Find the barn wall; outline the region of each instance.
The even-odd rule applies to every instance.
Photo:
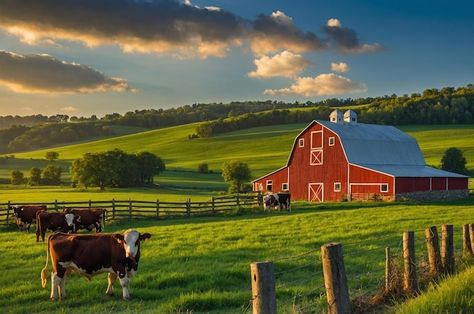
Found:
[[[398,194],[403,193],[423,191],[429,191],[430,189],[430,179],[428,176],[427,178],[421,177],[397,177],[396,180],[396,193]]]
[[[451,190],[457,190],[468,189],[468,178],[448,178],[448,189]]]
[[[266,176],[255,182],[254,183],[254,188],[253,186],[254,191],[258,191],[261,190],[265,193],[270,191],[267,191],[266,186],[267,180],[271,180],[273,181],[273,185],[272,192],[282,192],[282,184],[288,182],[288,168],[284,168],[272,174]],[[262,183],[262,189],[258,186]]]
[[[324,187],[322,196],[325,201],[340,201],[345,198],[348,192],[347,183],[347,169],[348,165],[340,142],[336,134],[316,123],[297,138],[294,150],[290,160],[290,190],[293,199],[300,200],[308,200],[309,194],[308,184],[313,183],[323,183]],[[311,165],[311,151],[316,149],[312,149],[311,144],[315,147],[321,147],[322,151],[322,165]],[[341,189],[338,193],[334,191],[334,182],[341,182]],[[334,137],[334,145],[329,147],[329,138]],[[304,139],[304,147],[299,147],[299,138]],[[317,131],[322,131],[322,136],[315,135]]]
[[[352,196],[356,199],[365,197],[365,195],[356,195],[359,194],[376,194],[387,197],[390,196],[394,196],[394,180],[392,176],[354,165],[350,165],[350,174],[351,192]],[[381,192],[381,184],[388,184],[388,192]]]
[[[446,178],[432,178],[432,190],[446,190]]]

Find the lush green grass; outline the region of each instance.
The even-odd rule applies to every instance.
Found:
[[[439,284],[433,284],[428,291],[415,299],[409,301],[399,306],[396,311],[397,314],[410,314],[457,313],[472,313],[474,308],[474,266],[457,275],[449,278]]]
[[[424,254],[425,245],[421,229],[433,225],[451,223],[455,225],[455,243],[458,254],[460,250],[461,224],[468,222],[474,213],[474,199],[462,202],[443,204],[347,203],[316,205],[301,203],[297,204],[298,209],[290,213],[274,213],[246,214],[232,217],[194,218],[189,220],[145,221],[124,222],[106,226],[106,232],[121,231],[133,226],[142,232],[151,232],[152,238],[143,244],[139,272],[131,282],[132,301],[124,302],[120,298],[117,284],[117,296],[110,298],[104,295],[107,283],[105,274],[100,275],[89,282],[80,276],[72,276],[65,286],[70,297],[64,302],[49,302],[50,282],[47,290],[40,287],[40,270],[44,265],[46,244],[34,242],[34,234],[21,234],[13,228],[0,228],[0,249],[2,256],[0,267],[4,271],[0,281],[0,311],[13,313],[46,312],[88,313],[125,312],[140,312],[173,313],[191,310],[195,313],[241,313],[251,296],[249,266],[250,262],[269,260],[275,262],[279,313],[289,313],[294,301],[297,307],[305,307],[304,314],[319,305],[318,297],[323,288],[320,261],[320,245],[336,240],[343,243],[347,273],[352,296],[375,290],[383,278],[384,262],[384,247],[391,246],[395,254],[400,254],[399,248],[402,230],[415,230],[418,259]]]

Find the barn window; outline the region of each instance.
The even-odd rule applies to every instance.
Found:
[[[335,137],[329,137],[329,146],[334,146],[335,142]]]
[[[381,192],[388,192],[388,184],[381,184],[380,189]]]
[[[288,183],[282,183],[282,191],[288,191],[289,189]]]
[[[341,183],[339,182],[335,182],[334,185],[334,192],[340,192],[341,190]]]
[[[268,191],[272,191],[273,181],[271,180],[267,180],[266,183],[266,190]]]
[[[298,144],[299,142],[299,147],[304,147],[304,138],[299,139],[299,140]]]

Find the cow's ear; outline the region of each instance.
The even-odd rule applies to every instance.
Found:
[[[145,234],[140,234],[139,238],[141,241],[145,241],[147,239],[151,238],[151,234],[149,233],[143,233]]]
[[[116,234],[113,235],[114,238],[120,241],[124,241],[124,236],[121,234],[116,233]]]

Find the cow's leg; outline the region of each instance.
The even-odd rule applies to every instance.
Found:
[[[36,242],[39,242],[40,232],[40,228],[37,227],[36,230]]]
[[[31,223],[28,223],[27,226],[26,231],[27,229],[27,233],[31,233],[30,232]]]
[[[65,276],[61,278],[59,285],[59,297],[62,301],[63,300],[66,298],[65,285],[66,275],[63,275]]]
[[[53,301],[57,299],[58,298],[59,286],[61,279],[57,274],[57,272],[52,272],[51,277],[51,292],[50,299]]]
[[[113,292],[114,288],[113,287],[115,282],[117,278],[117,274],[113,273],[108,273],[108,286],[106,292],[107,295],[111,296],[115,293]]]
[[[130,295],[128,287],[129,280],[127,275],[125,274],[127,273],[119,273],[119,278],[120,284],[122,288],[123,292],[123,298],[124,300],[128,300],[130,299]]]

